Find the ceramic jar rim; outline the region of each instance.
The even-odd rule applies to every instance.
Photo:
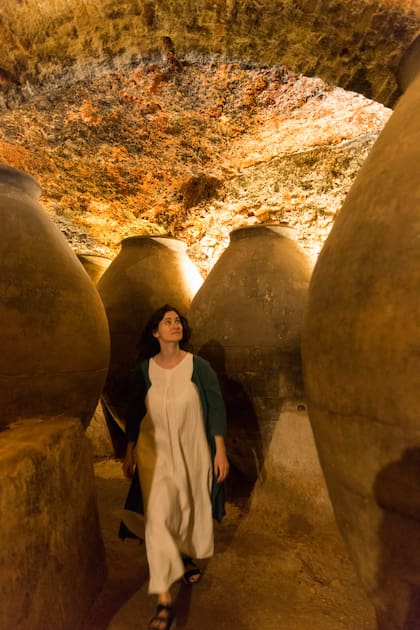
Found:
[[[418,35],[405,52],[398,66],[396,75],[398,87],[403,94],[420,74],[420,35]]]
[[[112,259],[108,256],[101,254],[92,253],[88,252],[76,252],[77,257],[81,258],[92,259],[100,259],[107,260],[111,261]]]
[[[260,235],[265,232],[268,234],[273,231],[278,236],[291,239],[296,241],[296,231],[286,223],[274,223],[272,224],[266,224],[243,226],[235,229],[230,232],[230,240],[237,240],[246,237]]]
[[[15,188],[28,194],[31,198],[36,199],[40,197],[42,190],[40,185],[36,179],[27,173],[16,168],[0,162],[0,185],[4,184]]]
[[[140,243],[140,242],[151,241],[179,251],[180,249],[185,250],[187,247],[186,243],[175,237],[169,235],[155,234],[150,235],[142,235],[132,236],[124,238],[121,242],[121,247],[124,247],[128,245],[134,245]]]

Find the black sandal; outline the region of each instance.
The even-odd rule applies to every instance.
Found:
[[[175,616],[173,606],[171,605],[162,604],[158,603],[157,606],[155,615],[150,619],[148,626],[148,630],[174,630],[175,626]],[[166,614],[161,614],[163,612]]]
[[[188,585],[192,585],[198,582],[202,576],[203,572],[195,563],[190,557],[183,556],[184,567],[192,567],[186,570],[183,577],[184,582]]]

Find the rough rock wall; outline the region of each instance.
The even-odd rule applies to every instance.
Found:
[[[77,252],[104,254],[112,258],[119,252],[121,238],[140,234],[168,232],[188,243],[189,254],[205,276],[229,243],[229,231],[241,225],[286,221],[296,229],[299,241],[315,259],[357,171],[392,111],[364,97],[279,68],[246,67],[243,63],[227,64],[214,60],[194,63],[184,61],[182,69],[172,74],[166,64],[144,64],[129,70],[115,70],[44,93],[0,116],[0,160],[32,174],[43,185],[42,204]]]
[[[362,94],[391,106],[397,95],[395,73],[401,56],[420,30],[420,0],[273,0],[264,2],[260,0],[148,0],[55,0],[28,0],[21,2],[2,0],[0,11],[0,81],[5,91],[31,96],[33,87],[60,75],[69,78],[87,76],[89,65],[96,73],[99,66],[116,67],[128,62],[136,64],[142,60],[170,58],[176,67],[176,54],[218,55],[233,59],[270,65],[281,64],[309,76],[317,75],[337,85]]]
[[[90,447],[79,420],[57,418],[53,420],[30,420],[13,425],[11,429],[0,433],[0,508],[2,517],[0,527],[0,627],[4,630],[79,630],[105,578],[105,556],[98,518]]]

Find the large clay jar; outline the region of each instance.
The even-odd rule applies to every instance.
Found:
[[[262,225],[236,229],[231,232],[230,243],[213,268],[192,302],[189,314],[194,350],[209,360],[218,373],[227,405],[229,423],[228,442],[230,459],[249,480],[255,481],[269,444],[283,401],[297,398],[302,395],[300,351],[300,333],[311,269],[308,257],[295,240],[293,230],[279,225]]]
[[[75,416],[87,426],[101,393],[106,376],[109,359],[109,335],[106,316],[100,297],[62,234],[38,203],[41,190],[36,180],[21,171],[0,164],[0,218],[2,233],[0,244],[1,273],[0,310],[0,428],[4,428],[13,420],[30,417]]]
[[[94,282],[96,285],[112,261],[112,259],[102,255],[91,254],[87,253],[78,253],[77,257],[83,266],[86,272],[93,282]]]
[[[165,236],[137,236],[124,239],[121,244],[121,250],[98,282],[98,289],[104,303],[109,322],[111,341],[111,355],[109,372],[104,391],[104,400],[107,407],[114,417],[123,427],[125,423],[125,414],[130,376],[139,356],[137,346],[143,329],[150,315],[158,308],[166,303],[172,304],[183,313],[187,312],[193,297],[203,281],[200,274],[186,253],[186,244],[174,238]]]
[[[384,630],[414,630],[420,627],[420,224],[420,78],[418,74],[403,96],[358,174],[317,262],[312,281],[303,337],[304,379],[309,412],[322,465],[339,526],[362,581],[376,608],[379,629]]]

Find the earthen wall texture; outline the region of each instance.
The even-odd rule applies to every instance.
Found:
[[[165,58],[174,59],[187,54],[215,56],[252,63],[286,66],[292,70],[310,76],[318,76],[338,86],[361,93],[387,105],[393,105],[398,95],[395,74],[401,57],[420,30],[420,0],[214,0],[210,1],[200,0],[124,0],[27,0],[24,4],[12,0],[3,0],[0,10],[0,80],[3,90],[19,89],[28,96],[32,93],[30,86],[64,77],[73,79],[99,70],[101,66],[112,67]]]

